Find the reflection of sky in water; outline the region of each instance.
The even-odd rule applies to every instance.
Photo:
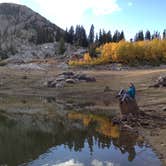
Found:
[[[70,150],[63,145],[51,148],[46,153],[41,155],[35,160],[28,164],[26,165],[30,166],[34,166],[38,165],[43,166],[141,166],[148,166],[146,165],[155,166],[159,166],[160,164],[159,160],[157,159],[151,149],[145,147],[141,148],[137,146],[135,147],[136,151],[137,154],[135,158],[132,162],[128,161],[128,153],[122,154],[119,149],[112,145],[110,149],[106,148],[103,149],[98,147],[97,143],[95,144],[93,148],[94,150],[92,154],[90,154],[88,143],[85,143],[85,145],[83,149],[79,152],[75,152],[74,150]]]

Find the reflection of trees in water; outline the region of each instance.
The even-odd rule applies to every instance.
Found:
[[[105,116],[90,114],[73,113],[69,113],[68,116],[68,118],[74,120],[78,120],[78,119],[82,121],[84,126],[85,126],[89,128],[90,127],[92,123],[96,122],[96,124],[94,130],[103,135],[107,137],[118,138],[120,133],[120,130],[118,125],[114,125],[110,119],[111,118],[109,118]]]
[[[136,145],[142,146],[142,144],[137,143],[138,138],[138,134],[130,132],[122,131],[121,132],[118,125],[114,125],[108,117],[91,114],[73,113],[69,113],[68,116],[69,119],[76,120],[81,120],[84,126],[88,127],[88,129],[92,127],[94,129],[92,130],[94,138],[96,139],[98,143],[98,147],[103,148],[110,148],[111,144],[111,143],[116,147],[120,149],[121,153],[125,153],[128,152],[129,156],[128,155],[128,160],[131,161],[135,158],[136,155],[135,148]],[[89,146],[92,144],[93,145],[93,138],[91,144],[89,142]],[[93,146],[90,149],[93,151]]]
[[[134,147],[137,142],[137,136],[133,136],[133,134],[127,135],[126,132],[120,132],[118,128],[114,126],[108,118],[95,115],[84,115],[78,114],[79,119],[75,116],[72,120],[72,115],[68,116],[69,120],[66,117],[53,119],[53,121],[48,123],[52,123],[52,128],[51,132],[44,132],[40,129],[32,126],[25,127],[18,121],[12,120],[8,117],[1,115],[0,116],[0,164],[5,163],[9,165],[17,165],[25,162],[31,159],[35,159],[39,155],[43,153],[48,149],[54,146],[65,145],[65,147],[77,152],[82,150],[85,146],[85,143],[87,143],[89,147],[91,155],[93,152],[94,145],[97,145],[100,149],[106,148],[110,148],[112,144],[121,150],[122,153],[129,152],[129,160],[132,160],[135,156],[135,151]],[[44,120],[42,125],[48,125]],[[111,132],[113,128],[114,132]],[[84,121],[81,123],[82,119]]]

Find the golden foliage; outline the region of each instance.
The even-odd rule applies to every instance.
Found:
[[[73,113],[69,113],[68,116],[69,119],[77,120],[81,120],[82,121],[84,126],[86,127],[92,122],[97,122],[97,125],[95,130],[99,133],[105,136],[114,138],[118,138],[120,135],[120,130],[118,125],[113,125],[113,124],[108,117],[104,117],[92,114]]]
[[[97,58],[91,58],[91,56],[87,53],[85,54],[83,59],[76,61],[70,61],[69,64],[72,65],[90,65],[105,64],[111,62],[115,63],[132,64],[157,64],[166,63],[166,40],[165,40],[153,39],[155,40],[147,41],[129,42],[125,41],[121,41],[117,43],[107,43],[96,50],[102,54]]]

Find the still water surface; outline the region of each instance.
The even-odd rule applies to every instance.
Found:
[[[0,165],[11,166],[68,166],[141,166],[160,166],[161,164],[152,149],[144,143],[138,134],[129,132],[123,131],[117,125],[113,125],[111,121],[111,117],[105,115],[79,111],[75,109],[69,110],[65,109],[63,102],[56,103],[58,102],[55,100],[47,100],[42,98],[20,97],[2,97],[0,101],[1,108],[0,113]]]

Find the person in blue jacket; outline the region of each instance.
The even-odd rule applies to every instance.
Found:
[[[129,99],[133,99],[134,101],[136,93],[136,89],[133,83],[130,82],[129,88],[128,89],[123,95],[122,100],[121,98],[121,103],[126,100]]]
[[[130,83],[129,89],[127,90],[127,94],[133,99],[135,99],[136,91],[136,89],[133,83]]]

